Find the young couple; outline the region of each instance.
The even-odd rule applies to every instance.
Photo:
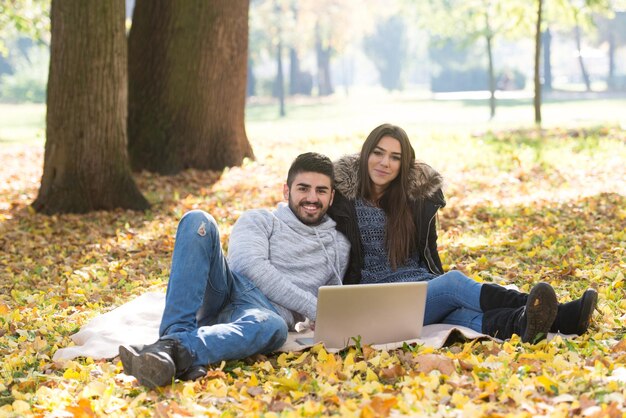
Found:
[[[396,126],[386,124],[373,129],[358,155],[344,157],[334,164],[324,155],[309,153],[298,156],[290,167],[284,189],[286,203],[280,203],[274,211],[252,210],[243,213],[233,228],[229,243],[228,263],[222,253],[216,221],[207,213],[195,210],[184,215],[178,227],[159,340],[148,346],[121,346],[119,352],[125,373],[136,377],[141,384],[150,387],[165,386],[175,379],[193,380],[205,375],[209,364],[274,351],[282,345],[297,322],[316,319],[317,289],[323,285],[414,281],[429,280],[424,324],[443,323],[460,325],[503,339],[518,333],[526,343],[545,336],[549,331],[580,335],[586,332],[597,301],[597,293],[589,288],[580,299],[559,305],[554,291],[548,283],[539,283],[527,294],[490,284],[481,284],[456,271],[444,273],[437,251],[436,212],[446,204],[442,192],[442,177],[428,165],[416,161],[414,151],[404,130]]]

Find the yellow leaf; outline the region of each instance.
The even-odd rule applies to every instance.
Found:
[[[308,357],[309,353],[305,351],[299,357],[293,361],[292,360],[292,364],[300,364],[304,362]]]
[[[359,372],[364,372],[366,369],[367,371],[367,366],[366,362],[362,361],[359,361],[354,365],[354,369]]]
[[[352,366],[356,363],[354,363],[355,352],[352,350],[350,350],[350,351],[346,356],[343,363],[344,363],[344,369]]]
[[[369,368],[368,368],[366,372],[366,381],[370,382],[379,380],[377,375]]]
[[[319,352],[318,350],[317,357],[318,361],[323,362],[327,361],[327,360],[329,357],[329,355],[326,350],[322,347],[320,347]]]
[[[288,355],[287,353],[282,353],[278,358],[277,360],[277,364],[282,367],[287,367],[288,363],[287,361],[288,359]]]
[[[293,399],[293,401],[296,401],[308,395],[309,394],[308,392],[298,391],[291,391],[289,392]]]
[[[300,383],[297,378],[298,377],[290,377],[292,378],[285,377],[275,378],[275,382],[279,384],[280,386],[285,388],[289,390],[295,390],[299,388],[300,387]]]
[[[258,386],[259,383],[256,374],[253,373],[250,377],[248,384],[248,386],[255,387],[253,386]]]
[[[80,379],[81,375],[79,371],[72,369],[68,369],[64,371],[63,378],[68,379],[72,379],[76,380]]]
[[[44,339],[39,336],[37,336],[33,342],[33,346],[37,351],[41,351],[45,348],[47,347],[47,343]]]
[[[554,393],[558,390],[558,386],[557,383],[548,377],[544,375],[541,375],[537,377],[537,378],[538,383],[549,393]]]
[[[185,383],[183,388],[182,393],[186,398],[192,398],[196,396],[195,385],[196,384],[192,383],[186,382],[188,383]]]
[[[451,399],[451,403],[457,407],[458,408],[463,408],[465,404],[469,403],[469,398],[461,392],[457,392],[455,391],[452,395]]]

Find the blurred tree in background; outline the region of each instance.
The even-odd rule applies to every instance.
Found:
[[[46,84],[49,55],[49,0],[13,0],[0,2],[0,101],[13,103],[23,101],[43,103],[45,99]]]
[[[364,40],[364,48],[365,52],[377,68],[382,86],[389,91],[396,90],[401,90],[403,86],[403,72],[406,68],[405,62],[407,57],[407,48],[408,42],[405,23],[400,15],[393,15],[382,21],[371,35],[366,36]]]
[[[468,46],[480,40],[484,41],[484,55],[487,60],[487,71],[486,76],[488,88],[490,95],[490,116],[494,118],[496,110],[495,92],[496,88],[496,71],[494,61],[494,43],[498,37],[518,38],[530,32],[531,22],[529,11],[529,3],[521,0],[511,0],[506,2],[491,0],[435,0],[427,2],[417,2],[420,14],[423,18],[420,23],[425,26],[431,34],[435,35],[444,41],[451,40],[458,44]]]

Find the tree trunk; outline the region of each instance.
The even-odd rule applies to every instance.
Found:
[[[278,1],[274,0],[274,9],[277,26],[276,64],[277,68],[276,79],[274,89],[274,94],[279,100],[279,116],[282,117],[286,116],[285,109],[285,96],[284,75],[282,63],[282,37],[281,16],[282,12],[281,7]]]
[[[318,94],[321,96],[327,96],[334,93],[334,89],[332,84],[330,68],[330,58],[332,50],[330,44],[326,45],[325,46],[320,33],[319,26],[316,26],[316,52],[318,72]]]
[[[246,135],[244,123],[248,36],[248,12],[249,0],[188,0],[183,2],[136,0],[129,40],[129,148],[133,170],[143,169],[164,174],[174,174],[188,168],[220,170],[226,167],[240,165],[245,157],[254,157]]]
[[[576,23],[575,32],[576,46],[577,48],[579,64],[584,83],[587,91],[591,91],[591,85],[590,80],[584,61],[582,54],[581,35],[581,31],[580,26]]]
[[[607,86],[609,90],[613,90],[615,87],[615,58],[616,46],[613,21],[609,27],[608,40],[609,47],[608,50],[608,69]]]
[[[51,52],[47,96],[46,137],[44,169],[38,197],[33,203],[35,210],[45,213],[83,213],[95,210],[121,208],[141,210],[150,206],[134,183],[128,163],[126,125],[127,107],[126,46],[124,17],[125,9],[123,0],[88,2],[53,0],[51,6]]]
[[[289,57],[290,61],[289,72],[289,94],[292,95],[300,94],[302,89],[301,89],[299,81],[300,81],[300,71],[299,58],[297,52],[295,48],[291,47],[289,50]]]
[[[540,125],[542,120],[541,115],[541,89],[540,68],[541,46],[541,33],[543,5],[543,0],[537,0],[537,18],[536,22],[535,45],[534,80],[534,118],[535,124]]]
[[[496,87],[496,83],[494,71],[493,55],[492,46],[493,37],[490,35],[486,35],[486,41],[488,60],[488,72],[490,97],[489,101],[490,105],[490,119],[495,118],[496,106],[495,91]]]
[[[294,95],[302,93],[300,70],[300,64],[298,54],[296,49],[293,46],[289,48],[290,70],[289,68],[289,94]],[[291,10],[293,14],[293,18],[295,22],[299,22],[298,21],[299,10],[297,0],[291,0]]]
[[[547,29],[543,33],[543,44],[544,52],[543,56],[544,80],[543,87],[544,91],[552,91],[552,84],[551,61],[551,44],[552,36],[549,28],[545,28]]]
[[[276,94],[279,100],[279,116],[283,118],[286,114],[285,109],[285,98],[284,77],[282,63],[282,41],[279,39],[277,47],[277,63],[276,90]]]

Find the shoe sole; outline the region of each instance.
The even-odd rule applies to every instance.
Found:
[[[130,347],[121,346],[119,352],[120,358],[124,367],[125,374],[131,375],[137,378],[140,384],[152,389],[158,387],[169,385],[171,383],[176,371],[173,359],[168,359],[151,352],[139,354]]]
[[[130,346],[119,346],[119,356],[123,366],[124,372],[127,375],[134,375],[132,366],[133,362],[133,358],[140,354]]]
[[[529,295],[526,307],[526,315],[527,319],[526,328],[521,340],[524,342],[534,342],[538,336],[542,339],[546,337],[556,317],[558,308],[558,302],[553,288],[548,283],[539,283],[534,286]]]
[[[582,306],[580,315],[580,319],[576,330],[576,334],[580,336],[584,334],[587,330],[589,326],[592,316],[597,304],[598,293],[593,289],[588,289],[583,295]]]

